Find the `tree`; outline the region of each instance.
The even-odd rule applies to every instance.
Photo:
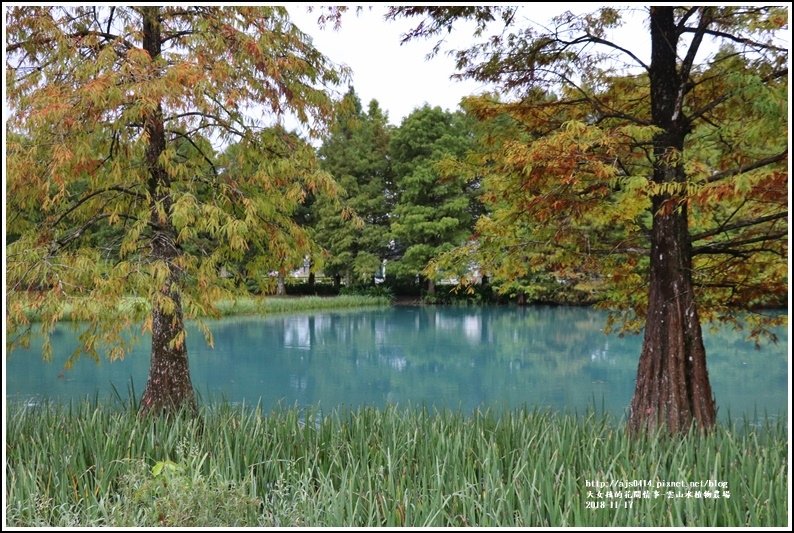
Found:
[[[277,294],[282,295],[284,278],[288,272],[303,264],[306,254],[319,255],[319,250],[303,220],[305,205],[309,198],[318,197],[331,203],[335,201],[338,193],[336,184],[322,171],[313,146],[294,132],[289,132],[281,126],[273,126],[265,129],[253,136],[230,145],[219,159],[222,176],[234,179],[246,198],[256,204],[256,212],[264,213],[254,225],[258,235],[249,239],[243,253],[229,259],[225,264],[226,274],[257,292],[273,292],[273,278],[270,273],[276,272]],[[238,176],[267,175],[267,183],[239,182]]]
[[[389,214],[393,206],[393,180],[388,151],[391,132],[386,116],[376,100],[372,100],[365,112],[352,86],[343,99],[328,136],[319,150],[322,168],[332,175],[344,191],[338,200],[320,199],[312,205],[316,241],[328,251],[324,271],[339,280],[342,276],[349,282],[371,281],[389,252]]]
[[[716,410],[708,376],[700,322],[702,316],[736,321],[736,310],[781,304],[787,291],[787,134],[788,50],[775,39],[788,22],[785,7],[677,7],[648,7],[650,61],[643,59],[636,43],[624,46],[610,36],[623,23],[620,10],[608,7],[586,15],[563,14],[555,18],[551,29],[518,28],[516,8],[461,7],[455,8],[413,7],[393,8],[390,16],[422,16],[426,18],[406,39],[449,31],[457,18],[474,19],[481,34],[499,16],[506,29],[480,45],[456,53],[461,76],[498,84],[515,99],[502,105],[482,97],[468,102],[474,113],[484,118],[508,115],[523,129],[520,137],[499,140],[486,156],[485,198],[494,213],[478,222],[478,238],[466,247],[478,260],[494,264],[505,275],[541,270],[561,276],[584,275],[601,284],[607,306],[625,305],[645,330],[628,425],[632,432],[662,427],[671,432],[687,431],[693,423],[706,430],[715,424]],[[751,336],[761,334],[768,316],[752,322]]]
[[[141,318],[153,337],[150,375],[140,404],[143,413],[195,406],[185,341],[184,318],[213,313],[215,303],[232,288],[235,279],[222,276],[249,251],[256,251],[248,265],[264,266],[287,245],[305,246],[288,215],[309,191],[332,188],[326,175],[299,158],[283,158],[296,144],[288,135],[270,135],[265,143],[255,132],[261,125],[246,110],[277,117],[290,113],[316,133],[324,126],[332,107],[327,88],[340,81],[341,72],[311,46],[309,38],[290,23],[283,7],[11,7],[7,13],[8,133],[16,134],[8,145],[8,193],[13,205],[25,212],[40,207],[42,218],[34,223],[10,217],[6,220],[18,239],[7,245],[8,336],[23,341],[29,327],[25,313],[30,307],[40,315],[45,335],[63,315],[65,303],[72,306],[72,317],[89,322],[82,339],[84,352],[98,358],[98,350],[106,346],[111,359],[124,356],[124,330]],[[228,165],[212,148],[235,139],[242,145],[235,156],[248,162]],[[105,231],[107,236],[98,244],[93,238]],[[133,308],[119,315],[119,303]]]
[[[408,115],[392,136],[390,151],[396,179],[397,201],[394,209],[391,227],[401,257],[394,268],[397,275],[413,277],[421,273],[433,257],[465,241],[473,225],[472,204],[476,202],[466,174],[446,174],[444,163],[448,158],[461,158],[472,145],[471,129],[464,114],[445,111],[440,108],[426,105]],[[434,278],[427,279],[427,293],[434,293]]]

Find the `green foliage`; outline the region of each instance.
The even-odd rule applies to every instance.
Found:
[[[394,294],[390,288],[383,284],[378,285],[356,285],[343,287],[340,292],[341,295],[352,295],[365,296],[379,298],[383,298],[390,300],[394,298]]]
[[[276,297],[256,298],[239,298],[233,301],[218,302],[220,314],[227,315],[287,313],[294,313],[314,310],[371,307],[386,306],[390,305],[390,299],[379,295],[362,295],[342,295],[333,297],[311,296],[306,296],[298,298],[280,298]]]
[[[393,408],[327,413],[286,409],[266,414],[257,409],[224,406],[202,409],[200,418],[177,417],[168,421],[84,405],[73,407],[10,408],[8,415],[6,517],[8,526],[284,526],[326,527],[562,526],[783,527],[788,513],[786,454],[788,445],[785,423],[719,428],[707,436],[694,433],[675,438],[659,434],[630,439],[612,418],[591,413],[580,417],[535,411],[455,413]],[[634,499],[629,509],[588,509],[588,481],[714,481],[726,483],[730,497],[715,499]],[[158,464],[164,465],[157,477],[151,471]]]
[[[227,274],[237,285],[254,286],[255,292],[274,293],[276,280],[270,273],[275,271],[283,274],[302,264],[305,256],[321,257],[320,251],[300,217],[309,198],[322,198],[331,203],[335,203],[339,188],[329,174],[321,170],[313,147],[294,133],[275,127],[264,130],[253,142],[245,139],[228,147],[220,160],[231,196],[225,200],[225,206],[237,215],[220,228],[226,230],[228,245],[221,239],[213,239],[195,254],[218,256]],[[193,232],[202,225],[191,219],[189,226]]]
[[[437,285],[433,294],[424,294],[422,301],[428,304],[463,305],[481,305],[491,303],[502,303],[499,298],[499,295],[494,293],[493,288],[490,284],[462,285],[457,284],[453,285]]]
[[[397,201],[394,209],[391,227],[400,259],[392,265],[397,275],[413,277],[421,272],[433,257],[463,243],[470,234],[476,211],[476,177],[462,171],[459,165],[450,164],[450,160],[461,159],[472,146],[471,127],[470,121],[463,113],[452,113],[425,105],[411,113],[392,136],[390,151],[396,177]]]
[[[390,239],[389,214],[392,209],[393,177],[388,151],[391,128],[387,122],[387,117],[374,99],[370,102],[367,111],[363,110],[359,99],[352,86],[339,105],[338,113],[329,135],[319,150],[322,168],[334,176],[344,191],[338,202],[318,197],[310,212],[315,238],[328,254],[324,259],[323,271],[328,275],[344,277],[350,282],[367,282],[380,271],[382,260],[388,255]]]
[[[106,509],[108,520],[112,525],[160,527],[177,526],[181,527],[240,526],[259,523],[262,500],[249,494],[250,490],[224,478],[212,467],[205,475],[203,466],[210,454],[200,454],[197,447],[182,439],[177,446],[177,456],[181,458],[179,463],[169,460],[158,461],[148,470],[145,461],[131,461],[128,472],[121,476],[118,495]]]
[[[294,283],[286,283],[285,288],[287,295],[294,296],[305,296],[309,295],[320,296],[338,296],[340,293],[340,288],[334,285],[333,282],[326,281],[310,284],[306,282]]]
[[[255,296],[242,296],[231,299],[225,299],[215,302],[214,316],[226,316],[298,312],[320,309],[367,307],[389,305],[390,291],[358,291],[353,291],[341,296],[335,294],[331,297],[320,295],[310,295],[293,298],[286,298]],[[112,315],[101,317],[106,320],[127,320],[132,316],[146,315],[150,311],[148,302],[139,298],[132,298],[121,301]],[[61,310],[61,320],[68,321],[78,321],[70,306],[64,306]],[[27,319],[32,322],[40,322],[43,318],[33,309],[29,309],[27,313]],[[325,290],[330,292],[333,287],[325,284]]]

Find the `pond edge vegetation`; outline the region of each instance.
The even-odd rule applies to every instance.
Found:
[[[73,405],[7,406],[7,526],[611,526],[688,526],[699,527],[784,526],[788,518],[787,429],[784,420],[752,426],[749,420],[730,421],[704,436],[696,432],[678,436],[659,433],[630,438],[616,418],[591,411],[580,416],[519,408],[510,412],[476,411],[472,414],[393,406],[382,409],[363,407],[351,411],[287,408],[266,412],[258,406],[215,405],[199,407],[199,416],[139,417],[134,403],[116,409],[87,402]],[[656,482],[704,482],[699,498],[674,495],[682,489],[657,488]],[[640,480],[651,482],[650,498],[633,497],[645,487],[625,487],[591,488],[592,482],[625,483]],[[709,482],[724,483],[719,498],[701,496],[715,491]],[[590,508],[588,502],[604,502],[605,508]]]
[[[351,294],[332,297],[319,296],[281,297],[246,296],[218,301],[215,305],[217,316],[206,314],[197,318],[217,318],[231,316],[258,315],[266,316],[274,314],[341,309],[383,307],[391,305],[392,301],[390,297]],[[144,298],[129,297],[120,302],[116,309],[119,316],[124,317],[148,312],[149,304]],[[66,321],[73,320],[72,313],[72,306],[67,302],[61,306],[61,320]],[[41,316],[31,306],[26,312],[27,319],[32,322],[37,322],[41,320]]]

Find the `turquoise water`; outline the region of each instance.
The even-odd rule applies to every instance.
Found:
[[[393,403],[470,411],[476,408],[504,409],[525,406],[582,412],[591,407],[623,416],[632,396],[642,337],[604,335],[605,314],[586,308],[545,307],[515,308],[397,307],[370,311],[232,318],[209,322],[216,348],[209,348],[195,326],[188,329],[188,344],[193,385],[203,399],[260,404],[267,409],[280,405],[318,405],[323,408],[377,406]],[[41,360],[41,341],[34,339],[29,349],[12,352],[6,360],[7,399],[34,402],[46,400],[62,402],[98,396],[101,400],[113,397],[113,388],[126,395],[131,381],[139,396],[147,379],[150,345],[147,337],[122,361],[98,363],[83,357],[68,371],[62,364],[77,346],[76,333],[67,325],[58,328],[53,338],[54,356],[50,364]],[[779,344],[765,344],[758,350],[729,327],[714,332],[704,329],[710,375],[721,418],[762,415],[787,416],[787,330],[778,329]]]

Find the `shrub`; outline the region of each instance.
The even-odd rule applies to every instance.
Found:
[[[330,283],[316,282],[312,285],[302,282],[294,282],[285,284],[286,294],[289,295],[295,295],[306,296],[310,295],[323,296],[336,296],[340,294],[339,288]]]
[[[391,289],[382,284],[380,285],[355,285],[348,287],[343,287],[340,292],[340,295],[360,296],[393,299],[394,295]]]
[[[182,439],[176,449],[181,461],[162,460],[157,462],[150,469],[144,460],[133,461],[128,472],[121,476],[119,495],[110,506],[108,512],[108,525],[145,527],[172,526],[187,527],[210,526],[237,526],[257,524],[261,521],[262,500],[249,494],[246,486],[238,485],[235,481],[222,478],[213,467],[207,475],[202,474],[202,467],[208,456],[199,452],[198,446]]]

